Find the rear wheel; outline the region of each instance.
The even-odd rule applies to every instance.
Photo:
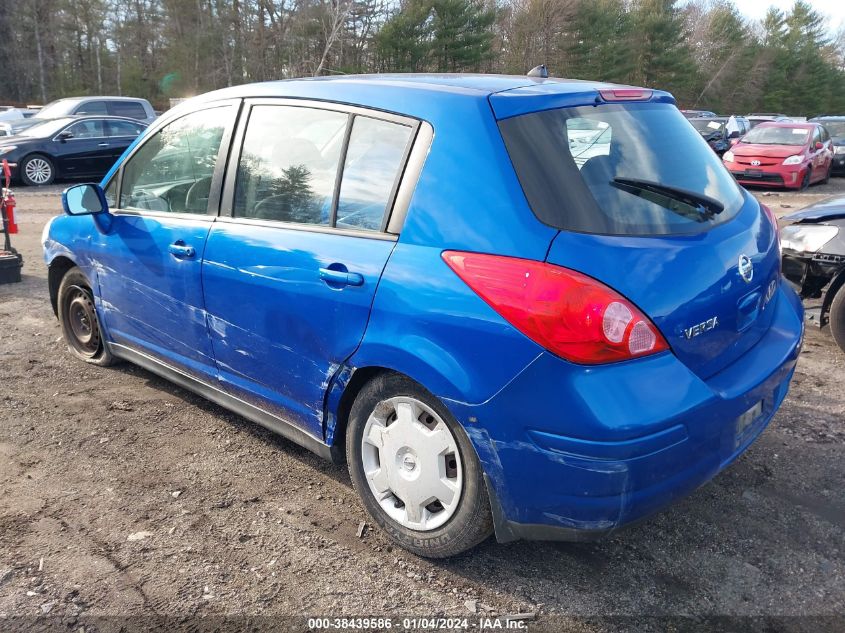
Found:
[[[413,381],[399,374],[389,373],[376,377],[361,390],[352,406],[347,434],[347,461],[352,481],[368,513],[397,545],[421,556],[443,558],[465,552],[492,534],[492,518],[481,466],[466,433],[441,402]]]
[[[841,349],[845,352],[845,284],[838,289],[831,304],[828,317],[830,330],[834,340]]]
[[[55,169],[51,160],[46,156],[39,154],[34,154],[24,159],[21,163],[19,173],[24,184],[31,186],[38,186],[51,184],[55,178]]]
[[[78,268],[71,268],[63,278],[58,291],[58,314],[62,332],[70,352],[78,358],[92,364],[106,366],[113,363],[114,359],[104,342],[95,307],[93,295],[88,281]]]

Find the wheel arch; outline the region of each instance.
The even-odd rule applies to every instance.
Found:
[[[845,287],[845,267],[843,267],[834,277],[824,296],[822,307],[822,317],[826,319],[829,313],[832,302],[837,293]]]
[[[66,255],[57,255],[48,263],[48,284],[50,300],[54,315],[58,318],[58,292],[62,280],[69,270],[78,266],[76,262]]]

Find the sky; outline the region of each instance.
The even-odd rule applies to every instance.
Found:
[[[749,18],[758,20],[763,18],[770,6],[774,6],[786,12],[794,5],[794,0],[733,0],[739,11]],[[829,32],[836,32],[841,26],[845,25],[845,0],[808,0],[814,9],[829,19]]]

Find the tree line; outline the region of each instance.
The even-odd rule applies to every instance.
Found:
[[[830,33],[824,18],[805,0],[798,0],[788,12],[770,8],[762,22],[750,22],[727,0],[263,0],[16,0],[0,0],[0,103],[44,103],[58,97],[87,94],[113,94],[145,97],[164,108],[169,98],[188,96],[221,87],[249,82],[305,76],[379,72],[488,72],[521,74],[543,62],[554,76],[611,81],[670,90],[682,105],[730,113],[772,111],[798,115],[845,112],[845,33]]]

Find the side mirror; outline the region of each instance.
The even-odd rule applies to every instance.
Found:
[[[739,143],[740,139],[739,137],[735,137],[730,140],[730,143],[731,147],[732,147]]]
[[[824,144],[821,142],[816,142],[814,147],[815,147],[816,150],[820,150],[824,148]]]
[[[99,185],[95,184],[80,184],[67,188],[62,195],[62,202],[65,213],[72,216],[89,215],[99,214],[108,212],[108,204],[106,200],[105,193]]]
[[[73,138],[73,133],[68,130],[66,130],[61,132],[58,136],[59,139],[63,141],[69,139]]]
[[[740,136],[740,132],[738,131],[732,131],[729,136],[728,138],[731,139],[738,139]]]

